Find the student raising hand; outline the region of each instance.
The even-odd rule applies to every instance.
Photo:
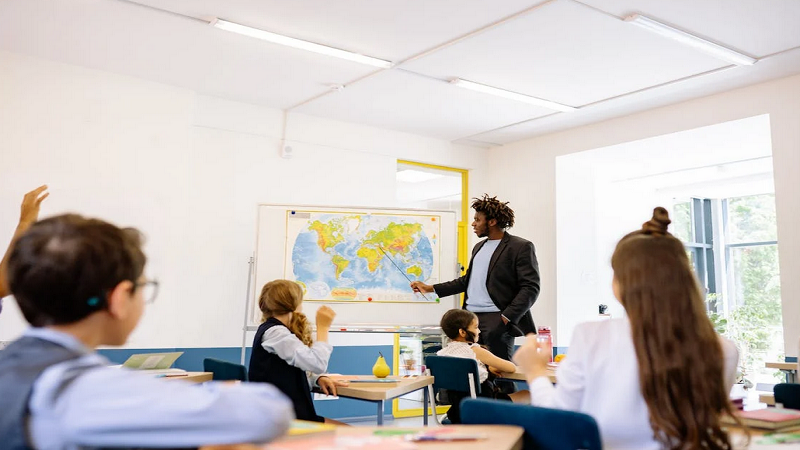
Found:
[[[330,328],[331,325],[336,314],[330,307],[326,306],[322,306],[317,310],[316,317],[316,322],[317,328]]]
[[[26,228],[37,221],[41,203],[50,195],[47,191],[47,185],[43,185],[25,194],[21,206],[21,211],[19,225],[25,225]]]
[[[6,278],[6,268],[14,242],[34,223],[38,220],[38,218],[41,202],[50,195],[47,191],[47,185],[42,185],[24,195],[21,207],[20,219],[12,240],[0,264],[0,299],[10,294]],[[2,303],[0,303],[0,311],[2,308]]]

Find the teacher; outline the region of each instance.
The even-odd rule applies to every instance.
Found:
[[[472,227],[478,238],[485,238],[474,247],[468,270],[464,276],[448,282],[430,285],[417,281],[410,283],[413,290],[427,293],[435,292],[440,298],[466,292],[463,308],[473,312],[478,316],[480,333],[478,343],[486,346],[494,355],[510,361],[513,351],[514,337],[536,332],[530,309],[536,300],[540,290],[540,278],[534,245],[529,241],[504,231],[514,225],[514,213],[507,203],[485,194],[482,198],[475,198],[471,206],[475,211]]]

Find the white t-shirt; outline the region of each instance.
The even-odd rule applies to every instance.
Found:
[[[437,355],[442,356],[457,357],[477,360],[478,366],[479,382],[482,383],[488,379],[488,370],[485,364],[478,360],[476,355],[472,349],[473,346],[477,346],[479,344],[471,344],[466,342],[450,341],[447,345],[437,352]]]

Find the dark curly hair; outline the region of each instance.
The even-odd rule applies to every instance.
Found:
[[[476,212],[480,212],[484,214],[487,221],[493,219],[497,219],[497,226],[501,229],[506,229],[514,226],[514,211],[507,206],[509,202],[501,202],[495,197],[489,197],[487,193],[481,198],[474,198],[471,206]]]

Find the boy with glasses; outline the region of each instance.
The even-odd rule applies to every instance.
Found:
[[[292,403],[271,385],[260,384],[227,386],[212,383],[202,386],[168,382],[134,371],[107,367],[108,361],[93,351],[100,345],[123,345],[139,321],[146,302],[153,300],[157,283],[144,277],[146,258],[141,249],[141,234],[134,229],[121,229],[104,221],[73,215],[62,215],[36,222],[15,242],[8,260],[7,274],[10,288],[23,314],[32,327],[0,353],[0,440],[4,449],[77,449],[105,447],[194,447],[202,445],[268,441],[285,433],[293,416]]]

